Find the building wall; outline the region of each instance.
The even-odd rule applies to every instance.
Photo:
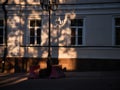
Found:
[[[114,17],[119,16],[120,16],[120,4],[118,0],[86,0],[88,1],[82,0],[60,0],[60,3],[65,3],[66,5],[59,5],[58,10],[51,14],[51,39],[52,37],[51,46],[52,44],[51,51],[52,59],[55,60],[59,59],[59,64],[63,64],[63,68],[66,67],[68,71],[69,70],[77,70],[76,66],[77,67],[84,68],[91,67],[96,68],[92,66],[92,65],[100,63],[103,63],[98,65],[102,65],[108,61],[118,63],[120,59],[120,48],[115,46],[114,42],[114,25],[113,21]],[[42,62],[43,60],[45,63],[48,53],[48,48],[45,46],[49,43],[47,43],[48,31],[48,12],[42,11],[38,3],[39,2],[29,1],[23,1],[20,5],[20,1],[10,0],[12,1],[9,0],[9,4],[6,8],[8,9],[8,22],[7,20],[8,26],[8,53],[7,57],[10,58],[19,58],[20,60],[25,59],[27,63],[25,63],[21,61],[21,68],[25,68],[24,65],[25,64],[30,62],[32,63],[35,60]],[[27,21],[32,18],[40,18],[42,21],[42,46],[30,46],[28,43],[29,39],[28,35],[29,27],[29,22]],[[71,33],[70,28],[70,20],[76,18],[84,18],[83,43],[81,46],[70,46],[70,37]],[[60,18],[60,19],[63,23],[59,25],[59,28],[57,25],[56,20]],[[0,51],[1,58],[3,55],[3,46],[0,46]],[[69,3],[76,3],[76,2],[81,4],[79,5],[67,5]],[[4,14],[0,13],[0,18],[4,18]],[[28,66],[26,67],[28,67],[33,64],[27,64]],[[97,63],[89,63],[91,62],[89,61],[94,62],[94,61]],[[43,67],[45,67],[44,62],[44,64],[42,63]],[[109,66],[113,65],[111,62]],[[11,5],[11,3],[15,4],[16,5]],[[35,6],[34,4],[38,4],[38,7],[37,5]],[[1,13],[3,9],[0,9]],[[33,61],[31,62],[31,58]],[[82,67],[78,66],[81,65]],[[14,63],[13,66],[15,65]]]
[[[110,2],[120,2],[119,0],[59,0],[61,4],[62,3],[73,3],[71,4],[78,3],[83,3],[81,4],[86,3],[97,3]]]
[[[90,15],[86,17],[86,45],[91,46],[112,46],[112,15]]]

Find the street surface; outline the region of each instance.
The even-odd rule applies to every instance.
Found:
[[[109,71],[105,72],[101,71],[103,72],[65,72],[66,77],[65,78],[55,79],[29,79],[27,78],[29,74],[27,73],[19,73],[10,75],[4,74],[0,74],[0,90],[120,90],[120,71]]]

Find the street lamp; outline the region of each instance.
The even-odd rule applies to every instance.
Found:
[[[51,11],[55,11],[58,7],[57,3],[58,5],[58,0],[40,0],[40,2],[42,10],[48,11],[49,13],[49,28],[48,41],[48,54],[47,65],[47,69],[50,69],[51,65],[51,53],[50,52],[51,44],[50,40],[51,36],[50,31],[51,33],[51,27],[50,26],[51,20],[50,19]]]
[[[4,72],[5,68],[5,63],[7,55],[7,50],[8,52],[7,45],[7,11],[5,7],[5,6],[8,2],[8,0],[2,0],[2,8],[4,13],[4,17],[5,23],[4,22],[5,26],[5,44],[4,53],[2,61],[2,72]],[[1,2],[0,1],[0,3],[1,3]]]

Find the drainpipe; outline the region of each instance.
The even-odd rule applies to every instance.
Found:
[[[2,4],[2,8],[4,13],[5,24],[4,22],[5,28],[5,41],[4,52],[2,62],[2,74],[4,72],[5,68],[5,63],[7,55],[7,50],[8,52],[7,47],[7,11],[5,7],[5,6],[8,2],[8,0],[7,0]]]

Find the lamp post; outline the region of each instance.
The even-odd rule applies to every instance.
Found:
[[[50,50],[51,46],[51,41],[50,43],[51,36],[50,31],[51,33],[51,26],[50,25],[51,21],[50,17],[51,13],[51,11],[55,11],[57,9],[58,5],[57,4],[57,0],[40,0],[40,3],[42,10],[48,11],[49,13],[49,27],[48,40],[48,54],[47,65],[47,69],[50,69],[51,65],[51,54]]]
[[[8,52],[7,47],[7,11],[5,7],[5,6],[8,2],[8,0],[3,0],[2,3],[3,1],[2,6],[2,8],[4,13],[4,17],[5,23],[4,22],[5,26],[5,44],[4,53],[2,61],[2,72],[4,72],[5,68],[5,63],[7,55],[7,50]]]

